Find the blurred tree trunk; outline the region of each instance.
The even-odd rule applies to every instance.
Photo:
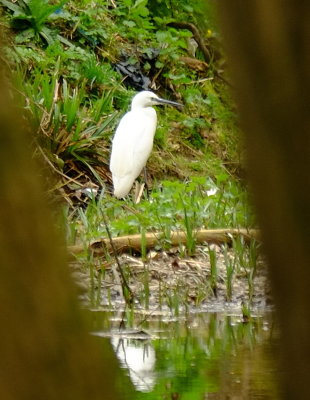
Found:
[[[100,345],[87,332],[77,304],[75,290],[69,278],[69,274],[65,259],[64,243],[54,229],[54,224],[40,185],[38,167],[31,158],[30,140],[21,125],[22,121],[18,117],[18,110],[14,110],[10,104],[9,91],[5,88],[2,68],[0,67],[0,178],[1,185],[0,198],[0,341],[0,400],[42,399],[46,400],[73,399],[117,399],[115,386],[116,360],[111,348]]]
[[[224,39],[229,57],[247,148],[249,178],[252,185],[264,242],[265,250],[270,262],[270,271],[278,314],[281,325],[282,337],[281,347],[284,373],[282,386],[284,399],[310,399],[310,303],[309,299],[310,287],[310,126],[310,53],[309,49],[310,29],[310,3],[306,1],[282,0],[254,0],[249,2],[242,0],[222,0],[219,8]]]

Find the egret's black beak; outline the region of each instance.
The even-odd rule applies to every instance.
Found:
[[[182,107],[184,106],[180,103],[179,103],[172,101],[160,98],[154,98],[154,102],[155,101],[160,104],[166,104],[171,105],[177,107]]]

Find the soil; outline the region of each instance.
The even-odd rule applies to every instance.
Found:
[[[208,311],[244,311],[244,307],[260,311],[265,311],[272,307],[272,300],[266,265],[263,257],[259,256],[255,266],[247,264],[235,267],[231,282],[231,294],[229,296],[226,265],[228,256],[233,263],[234,255],[231,250],[226,253],[226,262],[223,248],[212,244],[211,249],[216,253],[217,276],[215,282],[211,275],[211,267],[209,255],[209,247],[203,246],[197,246],[195,256],[191,257],[183,256],[179,247],[166,251],[150,251],[145,262],[140,256],[122,254],[118,258],[124,272],[128,284],[134,296],[134,308],[151,312],[170,312],[176,314],[187,312]],[[81,301],[88,307],[103,307],[113,310],[120,310],[125,308],[125,302],[122,291],[121,278],[117,264],[113,258],[109,263],[104,259],[96,258],[91,264],[91,268],[87,267],[83,261],[76,261],[71,263],[72,273],[79,290]]]

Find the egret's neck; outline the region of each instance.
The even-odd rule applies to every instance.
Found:
[[[155,109],[151,106],[144,105],[138,104],[133,103],[131,107],[131,111],[138,112],[142,112],[146,115],[150,115],[151,116],[156,115],[156,113]]]
[[[150,107],[143,107],[133,108],[135,109],[131,111],[135,111],[134,112],[139,114],[136,115],[140,115],[143,114],[143,115],[156,120],[157,118],[156,110],[152,107],[148,106]]]
[[[147,104],[144,104],[146,103],[138,100],[137,101],[133,101],[131,106],[131,110],[135,110],[135,111],[139,109],[143,109],[152,108],[151,105]]]

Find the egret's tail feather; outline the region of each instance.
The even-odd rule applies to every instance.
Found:
[[[114,192],[114,196],[118,198],[122,198],[126,196],[130,191],[133,185],[134,181],[135,180],[128,180],[128,178],[121,178],[121,179],[114,176],[113,175]]]

